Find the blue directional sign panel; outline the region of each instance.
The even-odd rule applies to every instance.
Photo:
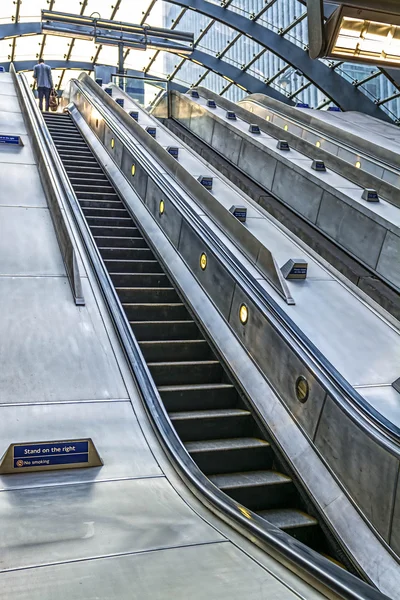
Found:
[[[56,441],[35,442],[21,443],[14,443],[10,445],[0,460],[0,474],[23,473],[38,471],[42,471],[96,467],[102,466],[103,462],[91,438],[84,439]]]
[[[21,140],[20,136],[10,135],[0,135],[0,144],[20,145]]]
[[[46,443],[37,444],[15,445],[13,458],[14,462],[14,468],[22,468],[44,466],[63,465],[89,462],[89,441],[82,441],[78,442]]]

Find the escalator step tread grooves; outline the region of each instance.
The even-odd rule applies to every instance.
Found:
[[[274,469],[274,454],[269,442],[259,437],[260,433],[251,412],[244,407],[235,386],[229,381],[221,364],[177,293],[94,155],[68,114],[45,114],[44,118],[105,264],[171,419],[188,452],[214,483],[234,498],[238,493],[244,506],[248,498],[250,508],[267,520],[314,547],[319,545],[318,537],[307,532],[319,528],[317,520],[299,509],[299,500],[294,500],[294,505],[287,505],[297,493],[290,477]]]

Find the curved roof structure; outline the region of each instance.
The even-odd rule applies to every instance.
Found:
[[[71,69],[92,71],[95,64],[116,66],[118,61],[118,47],[98,45],[91,41],[42,34],[40,30],[40,14],[42,9],[86,15],[100,16],[105,19],[150,25],[193,32],[195,36],[194,53],[189,57],[164,51],[127,50],[125,54],[125,68],[167,78],[177,84],[188,87],[200,84],[234,100],[255,92],[265,93],[289,103],[305,103],[311,107],[323,109],[329,106],[337,106],[344,110],[357,110],[394,122],[400,121],[400,72],[362,65],[310,59],[308,55],[307,8],[301,0],[136,0],[5,0],[0,2],[0,65],[7,66],[13,60],[19,69],[30,70],[39,57],[44,57],[55,69],[55,82],[61,89],[72,75]]]

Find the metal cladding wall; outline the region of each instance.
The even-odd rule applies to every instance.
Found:
[[[296,352],[292,344],[280,334],[276,324],[260,306],[255,304],[246,292],[212,253],[205,242],[192,231],[163,189],[156,184],[109,127],[100,120],[98,126],[96,111],[77,92],[72,98],[82,115],[129,183],[147,207],[154,219],[187,264],[201,286],[213,301],[219,311],[277,393],[291,415],[336,476],[365,517],[386,543],[400,556],[400,539],[397,533],[400,523],[400,492],[397,481],[400,468],[400,452],[397,444],[391,442],[360,416],[359,407],[352,405],[344,396],[339,403],[337,398],[306,363],[303,357]],[[165,152],[164,165],[170,160],[172,166],[177,162],[166,152],[138,125],[116,106],[112,99],[104,97],[104,102],[118,112],[119,117],[135,130],[135,136],[156,152]],[[338,516],[343,526],[349,528],[343,498],[327,502],[324,510],[328,517]],[[300,373],[306,377],[310,386],[309,400],[303,405],[295,398],[295,382]],[[238,308],[244,300],[249,308],[249,319],[245,326],[238,320]],[[210,267],[204,272],[200,266],[199,257],[202,250],[207,252]],[[213,123],[204,120],[203,137],[211,140]],[[182,119],[189,119],[185,103],[180,105]],[[165,210],[161,216],[159,208],[160,199],[164,201]],[[132,164],[136,164],[135,173],[132,177]]]

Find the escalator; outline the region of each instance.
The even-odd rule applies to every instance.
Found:
[[[290,471],[274,450],[266,433],[257,422],[252,413],[190,311],[185,305],[126,208],[83,138],[68,114],[45,114],[45,120],[97,246],[160,394],[172,423],[191,457],[214,484],[244,508],[255,512],[277,527],[319,552],[345,562],[344,556],[329,533],[319,521],[306,497],[290,476]]]

